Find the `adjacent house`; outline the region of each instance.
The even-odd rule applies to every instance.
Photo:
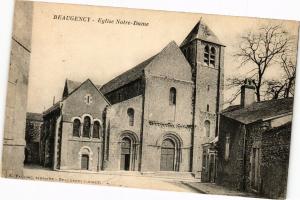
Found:
[[[217,183],[223,185],[239,190],[255,192],[271,198],[284,197],[286,192],[290,142],[293,102],[293,98],[277,99],[259,102],[255,102],[255,88],[252,80],[246,79],[241,89],[241,104],[227,108],[221,113],[218,146]]]

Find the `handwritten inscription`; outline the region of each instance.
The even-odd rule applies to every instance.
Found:
[[[133,20],[117,19],[104,18],[98,17],[100,18],[94,18],[86,16],[76,16],[58,15],[53,15],[53,20],[64,21],[69,21],[86,23],[90,23],[107,24],[125,25],[140,26],[149,26],[149,23],[147,22],[137,20]]]

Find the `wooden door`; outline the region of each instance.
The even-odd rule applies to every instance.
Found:
[[[89,156],[87,155],[82,155],[81,162],[81,169],[84,170],[88,170],[89,168]]]
[[[169,139],[167,139],[163,141],[161,151],[160,169],[162,171],[174,171],[175,155],[175,146],[174,142]]]

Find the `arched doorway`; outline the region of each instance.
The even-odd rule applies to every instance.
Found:
[[[90,148],[91,147],[85,146],[81,148],[78,154],[79,158],[78,156],[78,168],[82,170],[91,170],[93,169],[92,164],[93,153]]]
[[[121,157],[120,166],[120,170],[124,170],[129,171],[131,166],[131,148],[132,142],[130,138],[126,137],[124,137],[121,142]]]
[[[89,170],[89,155],[85,154],[84,153],[81,157],[81,170]]]
[[[160,169],[162,171],[175,171],[176,169],[176,146],[174,141],[169,138],[168,138],[164,140],[163,141],[161,147],[161,152]]]

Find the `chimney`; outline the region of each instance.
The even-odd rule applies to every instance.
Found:
[[[241,106],[242,108],[247,106],[250,105],[255,102],[255,88],[254,81],[251,79],[246,78],[243,85],[241,87]]]

